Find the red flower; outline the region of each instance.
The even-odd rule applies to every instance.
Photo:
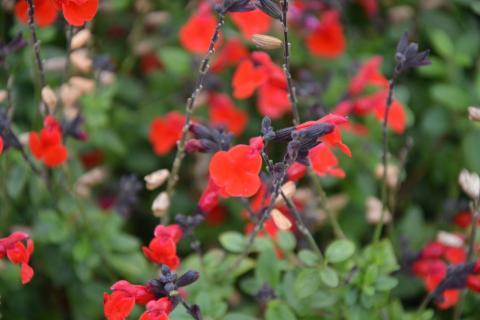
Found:
[[[4,146],[4,142],[2,137],[0,135],[0,156],[3,152]]]
[[[467,211],[461,211],[463,212],[458,212],[454,218],[454,223],[461,228],[466,228],[470,226],[472,222],[472,216],[471,212]],[[480,225],[480,219],[478,220],[477,221],[477,225]]]
[[[218,206],[220,194],[220,188],[213,182],[211,178],[210,178],[207,185],[202,194],[199,201],[199,205],[203,212],[206,213],[210,212],[212,210],[217,206]]]
[[[55,0],[58,7],[63,13],[65,20],[71,25],[79,27],[83,26],[87,22],[91,21],[95,16],[97,12],[98,8],[99,0]]]
[[[270,28],[272,20],[268,15],[257,9],[252,11],[231,13],[230,16],[233,21],[238,27],[245,38],[249,39],[255,34],[262,34],[267,32]]]
[[[151,241],[148,247],[144,247],[142,248],[145,255],[153,262],[160,264],[164,264],[174,270],[178,267],[180,263],[180,259],[176,254],[176,245],[178,241],[179,241],[183,234],[181,228],[177,225],[171,225],[166,227],[160,224],[155,230],[154,235],[155,237]]]
[[[167,296],[154,301],[150,301],[147,305],[145,311],[138,320],[168,320],[168,314],[173,310],[173,305]]]
[[[68,157],[68,151],[62,142],[62,134],[60,125],[55,118],[51,116],[47,116],[44,121],[44,127],[39,133],[35,132],[31,132],[29,136],[29,145],[32,153],[35,158],[43,161],[46,166],[51,167],[56,167],[64,163]]]
[[[215,154],[211,160],[209,168],[210,176],[214,183],[221,188],[224,193],[228,196],[235,197],[249,197],[255,194],[260,187],[261,183],[259,175],[262,165],[262,159],[259,150],[251,145],[238,145],[227,151],[220,151]]]
[[[227,217],[227,213],[225,207],[218,205],[209,211],[204,213],[205,215],[205,220],[208,224],[212,226],[216,226],[220,225],[225,221]]]
[[[338,12],[334,11],[328,11],[323,14],[321,21],[312,33],[306,39],[308,46],[312,54],[328,58],[336,58],[344,52],[346,44],[340,19]]]
[[[123,291],[114,291],[110,296],[105,292],[103,297],[104,303],[104,314],[107,320],[125,320],[131,312],[135,304],[135,298],[127,293]]]
[[[230,98],[225,94],[213,93],[209,95],[209,105],[210,103],[209,114],[211,123],[215,125],[223,125],[230,131],[235,135],[241,135],[245,129],[247,122],[248,118],[247,113],[243,110],[237,109]]]
[[[194,15],[192,15],[185,25],[180,30],[180,42],[184,48],[192,53],[201,54],[207,53],[213,33],[214,34],[217,22],[214,16],[213,16],[207,3],[203,3]]]
[[[250,97],[258,88],[258,97],[257,106],[261,114],[275,119],[280,117],[291,109],[290,102],[288,98],[286,78],[281,68],[274,64],[266,53],[262,52],[253,52],[249,59],[243,61],[237,68],[234,75],[232,83],[234,91],[234,98],[243,99]]]
[[[111,288],[112,291],[120,291],[125,293],[129,296],[134,297],[135,301],[135,304],[144,305],[150,301],[155,299],[155,296],[148,290],[147,286],[130,284],[127,280],[120,280],[114,284]]]
[[[34,0],[34,20],[39,27],[43,27],[51,25],[56,19],[58,11],[53,1],[49,0]],[[20,0],[15,7],[15,13],[18,19],[23,23],[28,23],[28,5],[26,0]]]
[[[356,1],[362,8],[365,12],[370,18],[376,15],[378,11],[378,4],[377,0],[356,0]]]
[[[376,56],[366,61],[362,66],[361,66],[356,75],[350,82],[349,87],[349,95],[354,96],[361,94],[367,86],[374,86],[386,89],[388,89],[388,81],[381,73],[380,68],[383,58],[380,56]]]
[[[228,66],[238,64],[242,60],[247,57],[249,53],[247,49],[245,48],[240,40],[236,38],[232,39],[229,39],[225,44],[217,56],[211,68],[212,72],[217,73],[221,71]]]
[[[345,172],[341,168],[337,168],[338,160],[329,147],[324,144],[320,144],[310,150],[308,155],[313,171],[317,174],[321,176],[330,175],[341,178],[345,177]]]
[[[144,74],[148,74],[152,72],[156,71],[162,68],[162,64],[155,53],[156,52],[149,52],[141,56],[140,64],[140,68]]]
[[[23,232],[15,232],[9,236],[5,238],[0,238],[0,259],[6,256],[12,263],[17,265],[21,265],[21,280],[24,285],[31,281],[34,274],[33,268],[29,265],[30,257],[34,249],[34,245],[33,240],[29,239],[29,235]],[[27,240],[27,244],[26,246],[20,241],[25,241],[23,240]]]
[[[296,162],[295,162],[288,168],[287,172],[287,176],[289,180],[293,181],[297,181],[304,177],[304,176],[306,172],[306,166],[300,163]]]
[[[177,142],[180,138],[182,133],[182,129],[185,123],[185,117],[181,113],[177,112],[169,112],[166,116],[162,117],[158,117],[154,119],[151,125],[149,135],[149,141],[153,144],[154,150],[156,154],[161,156],[166,154],[172,150],[175,146]]]

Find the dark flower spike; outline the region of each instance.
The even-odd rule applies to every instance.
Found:
[[[138,193],[142,190],[143,186],[138,177],[137,178],[135,175],[123,176],[120,181],[116,199],[114,205],[115,210],[123,217],[128,217],[136,205],[138,201]]]
[[[265,304],[276,297],[274,290],[269,284],[265,283],[264,283],[260,289],[258,291],[255,296],[258,301],[263,304]]]
[[[196,213],[194,214],[189,216],[181,214],[177,214],[175,218],[176,222],[179,224],[185,235],[191,235],[196,227],[201,224],[204,220],[204,216],[200,213]]]
[[[244,12],[251,11],[255,9],[255,5],[250,1],[252,0],[225,0],[222,5],[217,5],[215,8],[216,11],[224,14],[228,12]]]
[[[281,21],[282,19],[282,11],[279,5],[273,0],[255,0],[255,3],[256,7],[263,11],[265,13],[273,18]]]
[[[448,267],[446,275],[442,281],[437,287],[433,293],[433,296],[437,299],[442,299],[442,293],[447,290],[454,289],[464,289],[466,286],[468,276],[474,272],[476,262],[462,263],[464,264],[453,265]]]
[[[0,66],[4,64],[6,57],[10,54],[21,49],[26,46],[26,42],[23,38],[22,34],[20,32],[17,36],[8,43],[6,43],[0,42]]]
[[[187,286],[197,281],[199,277],[199,272],[190,270],[191,271],[188,271],[184,274],[177,280],[176,285],[178,288]]]
[[[198,123],[194,123],[189,127],[189,131],[192,132],[196,139],[192,139],[186,142],[185,148],[186,152],[192,153],[195,152],[209,153],[213,153],[220,150],[226,150],[230,149],[233,138],[233,135],[228,131],[221,127],[217,128],[211,128]]]
[[[275,138],[275,134],[274,130],[272,126],[271,119],[268,117],[264,117],[262,120],[262,125],[261,129],[262,135],[264,140],[267,141],[271,140]]]
[[[395,73],[397,76],[401,73],[411,68],[422,67],[420,66],[429,65],[431,62],[428,57],[430,50],[427,50],[419,52],[418,44],[414,42],[409,42],[408,37],[408,33],[404,33],[399,42],[397,46],[395,57],[397,64],[396,63]]]

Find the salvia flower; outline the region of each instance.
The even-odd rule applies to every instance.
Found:
[[[265,33],[270,29],[272,22],[271,18],[260,10],[252,10],[254,11],[242,12],[234,13],[230,14],[232,20],[237,26],[240,30],[242,34],[246,39],[250,39],[254,34]]]
[[[9,236],[5,238],[0,238],[0,260],[6,256],[14,264],[21,266],[21,281],[24,285],[30,282],[34,274],[33,268],[29,265],[30,257],[33,252],[34,248],[34,244],[30,237],[27,233],[21,232],[14,232]],[[26,240],[26,246],[21,242]]]
[[[153,146],[155,153],[160,156],[166,155],[168,153],[175,147],[178,140],[180,139],[185,121],[185,117],[181,113],[177,112],[171,112],[163,117],[158,117],[154,119],[150,127],[149,135],[149,139]]]
[[[169,298],[165,297],[154,301],[150,301],[146,306],[146,311],[140,316],[139,320],[168,320],[168,315],[173,309],[173,305]]]
[[[68,159],[68,151],[62,141],[62,131],[60,125],[56,119],[51,116],[47,116],[44,121],[44,128],[39,133],[35,132],[31,132],[29,136],[29,145],[32,153],[35,158],[42,161],[48,167],[56,167],[61,165]]]
[[[257,143],[258,140],[252,139],[250,145],[237,145],[227,151],[220,151],[215,154],[211,160],[209,167],[209,171],[211,179],[217,186],[221,188],[223,193],[232,197],[249,197],[255,194],[260,187],[261,183],[259,175],[262,165],[262,158]]]
[[[165,226],[161,225],[157,226],[154,232],[154,239],[151,240],[148,247],[143,247],[143,251],[146,257],[153,262],[160,264],[164,264],[175,270],[180,265],[180,260],[176,253],[176,246],[178,242],[183,236],[183,232],[179,225],[173,224],[175,225]]]
[[[248,116],[246,111],[237,108],[233,103],[229,96],[225,94],[215,93],[210,93],[208,102],[210,106],[209,111],[210,122],[214,125],[223,125],[232,133],[237,136],[242,134],[245,129],[248,120]]]
[[[341,23],[339,13],[333,10],[331,11],[327,11],[322,15],[321,20],[315,28],[306,39],[308,48],[313,55],[331,59],[338,57],[345,51],[346,42]]]
[[[34,20],[36,24],[40,27],[45,27],[50,25],[54,23],[57,17],[58,11],[55,5],[55,2],[51,0],[33,0],[34,8]],[[27,0],[21,0],[16,3],[15,9],[15,13],[18,19],[23,23],[27,24],[29,19],[28,14],[29,7],[28,6]]]
[[[216,29],[217,21],[210,9],[208,3],[202,3],[194,15],[192,15],[185,25],[180,30],[180,41],[183,47],[191,53],[200,54],[204,54],[208,51],[211,39]]]
[[[212,153],[216,152],[220,150],[228,150],[230,147],[232,142],[233,136],[230,132],[226,131],[222,126],[215,128],[209,127],[205,125],[198,123],[192,123],[189,128],[189,131],[194,134],[194,139],[188,140],[185,146],[186,151],[190,153],[198,152],[205,153]]]
[[[423,66],[428,65],[431,63],[429,59],[428,60],[429,50],[421,51],[419,53],[419,48],[417,43],[413,42],[409,42],[408,37],[409,37],[408,33],[404,33],[399,42],[397,46],[395,57],[396,61],[396,66],[395,70],[396,76],[403,72],[409,69]]]

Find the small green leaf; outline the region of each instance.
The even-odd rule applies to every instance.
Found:
[[[240,233],[231,231],[232,232],[226,232],[220,235],[219,240],[222,246],[227,250],[235,253],[239,253],[243,251],[245,249],[246,245],[246,241],[244,236]]]
[[[299,259],[306,265],[310,267],[317,265],[320,261],[319,258],[316,253],[310,250],[306,249],[302,250],[298,253],[298,255]]]
[[[446,32],[443,31],[438,29],[433,29],[430,33],[430,37],[435,50],[441,55],[445,58],[447,58],[454,57],[455,51],[454,45],[452,41]]]
[[[341,239],[336,241],[329,245],[326,251],[326,257],[329,262],[336,263],[343,262],[349,258],[353,255],[355,251],[355,247],[354,243],[350,241],[345,239]]]
[[[294,320],[298,319],[296,317],[288,305],[281,301],[277,300],[273,300],[269,302],[267,307],[265,319],[268,320]]]
[[[396,287],[398,284],[398,280],[395,278],[388,276],[380,276],[376,281],[375,286],[377,290],[382,291],[389,291]]]
[[[271,249],[272,250],[267,250],[261,253],[257,261],[257,266],[255,270],[255,274],[256,278],[259,283],[267,283],[271,286],[275,288],[278,284],[280,280],[280,273],[279,264],[276,258],[275,252]]]
[[[299,298],[304,298],[309,296],[315,293],[320,286],[320,276],[317,269],[302,269],[298,275],[295,280],[294,287],[295,291]]]
[[[290,232],[282,231],[278,233],[277,238],[278,244],[282,250],[288,251],[292,251],[295,248],[296,242],[294,235]]]
[[[327,266],[320,270],[320,278],[323,282],[326,285],[333,288],[338,286],[339,282],[339,278],[337,272],[333,269]]]

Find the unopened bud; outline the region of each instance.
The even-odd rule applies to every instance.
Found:
[[[170,200],[168,195],[166,192],[162,192],[157,196],[152,205],[152,207],[153,215],[157,217],[163,217],[167,212],[170,206]]]
[[[87,51],[83,49],[79,50],[77,50],[71,53],[70,56],[70,60],[73,66],[80,71],[84,73],[86,73],[90,72],[93,66],[93,62],[88,55]]]
[[[366,218],[368,222],[368,223],[375,224],[379,223],[381,221],[382,213],[382,206],[383,208],[382,202],[378,199],[374,197],[368,197],[366,204]],[[385,208],[383,216],[384,223],[387,223],[391,221],[391,214]]]
[[[392,164],[388,164],[387,167],[387,184],[390,188],[394,188],[397,186],[399,175],[399,170],[397,166]],[[383,179],[384,171],[384,169],[383,164],[378,164],[376,168],[375,169],[375,176],[379,179]]]
[[[91,31],[87,29],[83,29],[74,35],[71,41],[71,49],[73,50],[78,49],[83,47],[87,44],[91,37]]]
[[[296,187],[295,182],[291,181],[289,181],[284,184],[283,184],[281,188],[281,192],[287,197],[285,198],[291,199],[294,195],[296,191]],[[284,201],[283,197],[281,194],[277,197],[276,202],[276,203],[280,203]]]
[[[182,287],[187,286],[195,282],[199,277],[199,273],[195,271],[188,271],[179,278],[176,283],[177,287]]]
[[[60,91],[60,95],[63,105],[66,107],[73,107],[76,102],[77,102],[81,95],[81,91],[75,87],[72,86],[67,84],[63,84]]]
[[[274,222],[278,229],[283,230],[288,230],[292,227],[292,223],[291,222],[281,211],[277,209],[273,209],[271,212],[271,216]]]
[[[165,11],[154,11],[156,12],[151,12],[146,15],[144,21],[146,25],[153,26],[159,26],[164,24],[168,22],[170,17],[170,15]]]
[[[49,86],[44,86],[41,92],[42,99],[45,103],[50,111],[52,112],[55,110],[58,100],[55,93],[54,92]]]
[[[453,233],[448,232],[444,231],[439,231],[436,238],[438,242],[442,244],[447,246],[460,248],[464,246],[464,241],[460,236]]]
[[[70,78],[69,82],[71,86],[72,86],[77,89],[83,93],[90,93],[94,91],[95,87],[95,83],[93,80],[82,77],[75,76],[75,77]]]
[[[267,35],[259,34],[254,34],[252,37],[252,41],[257,47],[268,50],[278,49],[278,48],[282,47],[282,41],[279,39],[275,37]]]
[[[170,174],[168,169],[162,169],[157,171],[156,171],[144,177],[144,179],[146,183],[146,188],[149,190],[153,190],[159,188],[168,178]]]
[[[5,90],[0,90],[0,103],[3,103],[6,99],[8,96],[8,92]]]
[[[472,106],[468,108],[469,116],[469,118],[470,120],[480,122],[480,108]]]
[[[464,192],[472,199],[475,200],[480,199],[480,179],[479,175],[475,173],[470,173],[468,170],[464,169],[460,172],[459,179],[459,183]]]

